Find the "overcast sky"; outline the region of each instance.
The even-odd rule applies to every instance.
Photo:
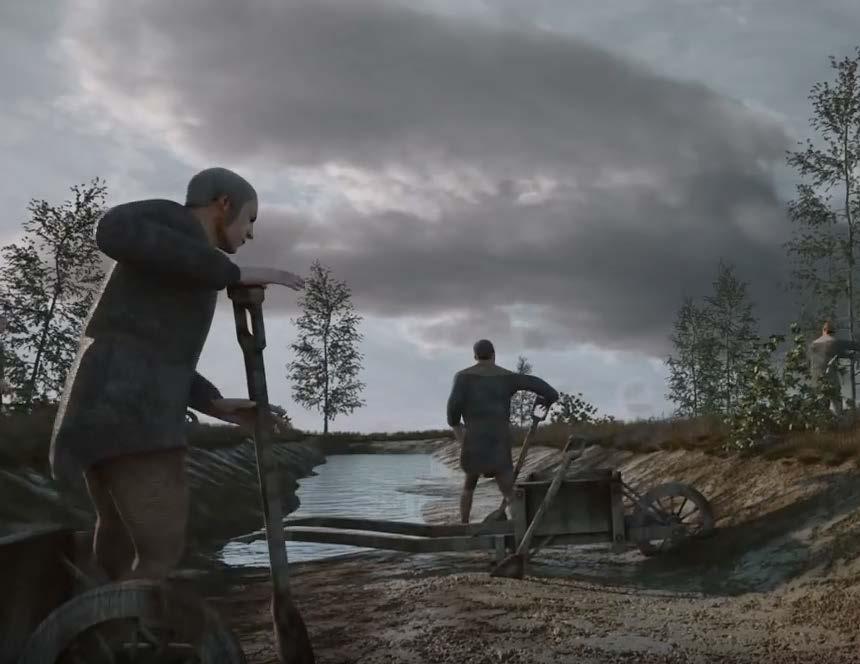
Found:
[[[14,241],[30,198],[65,199],[70,186],[98,176],[107,180],[111,204],[152,196],[181,200],[190,175],[217,164],[238,170],[257,186],[262,202],[256,237],[235,259],[242,264],[280,266],[303,274],[317,258],[351,286],[362,322],[366,408],[334,421],[334,430],[393,430],[445,426],[444,408],[453,373],[471,363],[471,344],[481,336],[495,341],[499,363],[513,368],[520,353],[558,390],[583,393],[601,412],[625,419],[667,414],[664,362],[674,317],[683,296],[706,294],[722,257],[750,284],[763,333],[782,332],[793,311],[781,285],[787,272],[782,245],[791,232],[784,212],[796,181],[785,165],[785,152],[808,135],[809,88],[830,75],[828,55],[852,56],[860,24],[860,3],[845,1],[766,0],[722,2],[699,0],[570,0],[294,1],[236,3],[229,0],[41,1],[0,7],[0,151],[5,177],[0,178],[0,242]],[[284,370],[294,332],[296,293],[269,289],[267,365],[271,400],[285,406],[300,428],[321,428],[320,416],[294,405]],[[242,362],[225,295],[198,368],[230,396],[246,395]]]

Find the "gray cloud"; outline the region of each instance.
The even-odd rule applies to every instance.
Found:
[[[503,198],[464,207],[431,224],[416,216],[403,213],[376,214],[371,218],[345,211],[322,226],[294,216],[264,220],[244,262],[267,264],[282,262],[304,268],[317,258],[332,268],[336,277],[348,281],[360,310],[380,316],[441,316],[416,328],[427,342],[465,345],[484,335],[536,348],[559,348],[571,343],[593,342],[607,348],[632,349],[664,355],[672,320],[683,295],[698,296],[709,292],[720,255],[735,263],[740,277],[750,282],[766,332],[782,328],[791,305],[776,285],[783,275],[783,255],[775,240],[784,224],[778,203],[765,189],[727,197],[695,195],[695,203],[675,209],[658,201],[649,190],[617,192],[611,206],[602,207],[600,195],[585,196],[593,205],[562,201],[525,212]],[[741,219],[752,215],[772,237],[767,241],[752,240]],[[318,248],[331,236],[350,249],[334,251]],[[281,307],[295,299],[273,291],[271,299]],[[636,211],[634,216],[614,216],[618,208]],[[715,184],[709,181],[700,186],[710,189]]]
[[[343,200],[320,216],[298,209],[290,214],[264,209],[257,241],[244,260],[304,265],[317,256],[349,282],[363,311],[385,316],[441,317],[416,324],[424,340],[468,344],[487,330],[534,346],[555,347],[578,341],[661,354],[681,295],[706,292],[721,256],[737,263],[740,275],[758,287],[759,312],[766,321],[781,321],[787,304],[774,286],[784,272],[780,244],[789,229],[771,177],[789,142],[782,125],[698,83],[675,81],[585,41],[524,26],[512,28],[421,13],[390,3],[364,1],[259,3],[253,11],[237,12],[233,3],[196,1],[140,3],[131,22],[127,4],[103,2],[72,17],[66,27],[71,59],[92,94],[116,114],[164,131],[173,146],[216,162],[302,166],[332,193],[345,176],[331,173],[332,164],[359,177]],[[295,299],[272,294],[278,305]],[[365,194],[374,200],[363,208],[359,199]]]
[[[491,29],[479,23],[430,15],[382,2],[290,2],[255,6],[254,11],[236,12],[232,3],[193,1],[181,3],[155,2],[142,3],[135,21],[126,20],[127,5],[101,1],[99,12],[82,14],[68,37],[89,78],[120,98],[135,98],[145,109],[147,92],[174,115],[176,136],[215,158],[235,160],[263,156],[314,166],[334,160],[378,169],[392,163],[420,171],[452,163],[477,164],[484,172],[511,177],[543,170],[600,176],[607,167],[656,170],[658,176],[682,168],[700,169],[703,158],[746,171],[757,158],[780,155],[785,139],[778,127],[698,85],[666,79],[585,42],[539,31]]]

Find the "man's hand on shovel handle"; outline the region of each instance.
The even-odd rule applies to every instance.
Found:
[[[240,425],[244,429],[253,431],[256,423],[256,402],[252,400],[239,398],[223,398],[212,401],[212,412],[208,413],[212,416],[225,421]]]
[[[279,269],[255,267],[240,267],[240,284],[244,286],[260,286],[264,287],[270,284],[275,284],[282,285],[297,291],[302,289],[305,284],[305,280],[300,276],[288,271]]]

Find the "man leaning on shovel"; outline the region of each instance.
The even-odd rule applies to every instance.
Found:
[[[469,523],[474,491],[481,475],[494,478],[509,507],[512,501],[514,484],[512,457],[512,434],[510,422],[510,402],[513,395],[520,390],[535,392],[543,401],[543,405],[547,410],[559,397],[557,391],[544,381],[534,376],[511,371],[495,364],[494,346],[489,340],[483,339],[476,342],[473,348],[476,364],[460,371],[455,375],[447,406],[447,420],[461,446],[460,464],[465,476],[460,505],[461,523]],[[465,428],[461,423],[461,417],[465,422]]]
[[[235,172],[215,167],[196,174],[188,184],[185,205],[166,200],[146,200],[122,204],[107,211],[97,223],[95,239],[99,249],[114,261],[87,321],[73,368],[69,374],[54,426],[50,454],[53,477],[68,480],[82,472],[96,513],[93,553],[96,562],[112,580],[139,578],[162,581],[180,560],[184,550],[188,509],[188,487],[185,472],[185,415],[188,407],[222,420],[253,427],[255,403],[244,399],[222,399],[220,392],[195,369],[210,328],[219,291],[234,285],[261,286],[280,284],[299,291],[304,280],[288,271],[266,268],[241,268],[228,259],[252,236],[258,205],[256,190]]]

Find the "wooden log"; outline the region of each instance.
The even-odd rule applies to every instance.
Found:
[[[494,550],[496,536],[490,535],[459,537],[440,537],[424,538],[397,534],[354,531],[335,529],[292,527],[285,530],[286,538],[290,541],[300,541],[378,549],[393,550],[416,553],[447,552],[460,552],[480,550]]]
[[[336,516],[311,516],[286,519],[283,523],[286,528],[310,527],[387,533],[418,537],[434,538],[441,537],[464,537],[484,535],[509,535],[513,533],[513,525],[509,522],[496,522],[465,524],[428,524]],[[266,538],[265,530],[259,530],[230,540],[234,542],[248,543]]]

